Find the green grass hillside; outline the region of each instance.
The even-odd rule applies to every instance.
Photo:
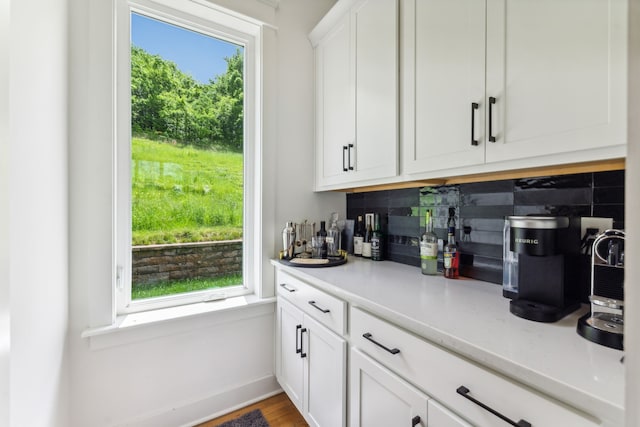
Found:
[[[132,245],[237,239],[242,237],[243,202],[243,155],[239,153],[205,150],[133,137],[132,142]]]

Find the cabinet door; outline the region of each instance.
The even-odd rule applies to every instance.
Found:
[[[304,371],[303,359],[297,350],[301,348],[301,338],[303,326],[303,313],[298,309],[279,297],[277,305],[276,355],[276,374],[278,381],[283,389],[302,414],[303,410],[303,389]]]
[[[354,66],[355,58],[351,50],[351,36],[350,17],[347,13],[321,41],[316,48],[316,181],[317,186],[336,184],[349,179],[347,151],[348,145],[355,143],[355,101]]]
[[[485,64],[485,2],[473,0],[409,0],[403,10],[403,77],[402,81],[403,107],[403,172],[416,173],[484,163]]]
[[[352,348],[350,355],[350,427],[427,426],[427,411],[428,396],[424,394],[364,354]]]
[[[491,109],[491,129],[496,141],[487,143],[486,160],[491,162],[570,152],[574,161],[584,160],[579,151],[626,144],[626,0],[487,0],[487,96],[495,98],[496,102]]]
[[[472,427],[471,425],[433,400],[429,400],[428,405],[428,413],[429,427]]]
[[[303,336],[303,346],[307,356],[305,360],[305,390],[304,409],[305,417],[312,427],[334,427],[345,426],[346,420],[346,341],[333,333],[310,317],[305,315],[305,326],[306,332]]]
[[[398,171],[398,4],[398,0],[363,0],[352,9],[352,45],[355,52],[356,122],[356,135],[355,146],[351,153],[351,165],[354,169],[350,180],[359,180],[376,179],[396,176]]]

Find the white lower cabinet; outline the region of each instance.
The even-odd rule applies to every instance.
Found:
[[[279,300],[277,306],[277,349],[276,370],[277,378],[281,386],[301,413],[303,411],[304,369],[303,359],[299,351],[301,347],[300,341],[303,318],[303,312],[291,305]]]
[[[346,302],[279,269],[277,274],[276,377],[281,386],[310,425],[316,427],[392,427],[400,426],[443,427],[503,427],[509,425],[520,427],[596,427],[604,425],[597,417],[574,408],[524,384],[488,369],[468,358],[460,356],[371,313],[353,306],[348,307]],[[347,345],[351,348],[347,364]]]
[[[350,427],[423,426],[427,426],[427,418],[428,396],[423,393],[381,365],[357,350],[352,348],[350,354]]]
[[[357,308],[351,308],[350,313],[351,344],[393,373],[426,394],[432,403],[427,411],[429,426],[465,426],[469,424],[474,426],[499,427],[510,425],[521,427],[543,427],[552,426],[575,427],[594,427],[600,425],[595,418],[565,405],[552,398],[531,390],[524,385],[497,374],[458,356],[400,328]],[[433,424],[431,409],[433,407]],[[406,423],[397,425],[410,425]]]
[[[350,427],[381,427],[396,426],[449,427],[471,427],[471,425],[455,415],[429,397],[427,395],[357,349],[352,348],[350,354],[350,423]]]
[[[318,427],[346,426],[346,341],[284,298],[280,297],[277,304],[276,361],[276,376],[281,386],[311,426]]]
[[[432,399],[428,403],[428,415],[429,427],[472,427],[472,426],[454,414]]]

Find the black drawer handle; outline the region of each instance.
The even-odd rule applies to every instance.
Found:
[[[354,149],[354,144],[348,144],[348,169],[350,170],[354,170],[354,167],[352,166],[351,155],[351,150]]]
[[[388,352],[395,355],[396,354],[400,353],[400,350],[397,348],[389,348],[378,342],[373,339],[371,333],[366,333],[361,336],[373,343],[382,348]]]
[[[411,427],[414,427],[420,424],[421,420],[420,416],[415,416],[414,418],[413,416],[411,423]]]
[[[302,352],[301,335],[301,333],[299,333],[302,327],[302,325],[296,325],[296,354],[298,354]],[[299,337],[300,335],[300,339],[299,341]]]
[[[496,142],[496,138],[493,134],[493,105],[495,105],[497,101],[498,100],[494,97],[489,97],[489,117],[488,121],[489,127],[489,141],[492,142]]]
[[[349,170],[345,161],[345,153],[347,153],[348,149],[348,145],[347,147],[346,145],[342,147],[343,151],[342,153],[343,167],[343,171],[346,172]]]
[[[473,397],[469,396],[470,390],[464,386],[459,386],[456,392],[477,405],[501,419],[507,423],[512,426],[519,427],[531,427],[530,423],[524,420],[519,420],[517,423],[508,418],[500,413],[479,401]]]
[[[300,334],[300,351],[301,355],[299,356],[302,358],[306,358],[308,354],[303,351],[303,338],[302,334],[306,332],[307,332],[307,328],[302,328]]]
[[[283,284],[280,284],[280,286],[289,292],[294,292],[297,290],[293,288],[289,288],[285,283],[281,283]]]
[[[309,304],[318,310],[325,314],[330,312],[330,310],[328,309],[324,309],[318,306],[317,306],[315,301],[308,301]]]
[[[471,104],[471,145],[474,146],[478,146],[479,142],[475,138],[475,111],[479,108],[479,104],[475,102]]]

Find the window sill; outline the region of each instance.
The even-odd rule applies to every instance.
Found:
[[[215,301],[197,303],[118,316],[114,324],[102,327],[88,329],[82,332],[81,337],[89,339],[89,347],[93,350],[107,348],[184,332],[248,318],[267,315],[275,312],[274,304],[277,298],[260,298],[252,294]]]

